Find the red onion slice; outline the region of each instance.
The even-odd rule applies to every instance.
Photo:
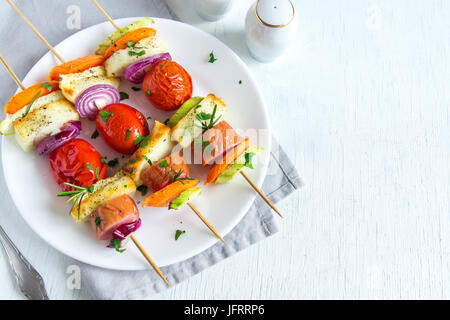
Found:
[[[133,83],[137,84],[142,83],[146,73],[151,67],[155,63],[161,60],[172,60],[172,59],[169,53],[160,53],[137,61],[130,65],[125,69],[124,76],[127,80]]]
[[[121,225],[114,231],[112,235],[111,240],[108,244],[107,247],[114,248],[112,239],[119,239],[120,243],[119,248],[122,248],[127,241],[130,234],[136,231],[140,228],[141,224],[141,220],[139,217],[139,219],[131,223]]]
[[[80,94],[76,100],[75,106],[77,111],[81,117],[85,117],[91,120],[95,120],[95,118],[100,109],[107,105],[121,102],[120,101],[120,93],[116,88],[111,85],[105,84],[99,84],[88,88]]]
[[[36,149],[39,155],[44,155],[48,154],[71,139],[77,137],[81,130],[81,121],[73,121],[65,123],[61,129],[62,131],[56,134],[45,139],[39,143]]]
[[[141,220],[139,217],[139,219],[133,222],[128,224],[124,224],[120,226],[113,232],[112,236],[113,238],[117,238],[121,240],[123,240],[130,234],[136,231],[140,228],[141,224]]]

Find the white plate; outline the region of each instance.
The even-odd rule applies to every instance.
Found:
[[[56,249],[77,260],[100,267],[119,270],[140,270],[149,268],[148,264],[131,242],[127,244],[127,250],[121,254],[105,247],[105,243],[97,240],[89,224],[76,224],[68,214],[71,205],[55,195],[60,191],[50,171],[47,157],[40,157],[34,152],[24,153],[16,143],[14,137],[3,137],[2,157],[4,174],[11,196],[24,219],[36,233]],[[265,134],[257,140],[253,136],[251,141],[264,148],[255,170],[246,171],[260,187],[266,174],[270,151],[270,125],[264,100],[256,81],[240,58],[230,49],[214,37],[189,25],[167,19],[156,19],[155,28],[170,50],[173,59],[182,65],[192,76],[194,87],[194,95],[203,95],[214,93],[223,99],[229,110],[225,119],[236,128],[265,130]],[[179,211],[169,211],[165,208],[144,208],[140,206],[142,226],[135,234],[149,254],[159,266],[169,265],[194,256],[217,242],[216,238],[187,206]],[[242,177],[238,176],[228,185],[211,185],[203,188],[203,195],[192,201],[222,236],[226,235],[242,218],[254,200],[256,194]],[[93,54],[98,44],[115,30],[107,22],[85,29],[71,36],[56,46],[56,50],[67,61],[84,55]],[[155,109],[146,99],[142,91],[136,92],[130,89],[132,85],[123,79],[120,90],[130,94],[130,99],[121,102],[134,106],[147,116],[163,121],[172,114]],[[45,80],[51,67],[59,62],[49,52],[40,59],[27,75],[22,83],[26,86]],[[93,122],[84,121],[81,137],[92,143],[101,153],[111,159],[118,156],[121,164],[127,161],[108,147],[99,136],[96,140],[89,139],[96,126]],[[191,175],[204,179],[206,171],[202,168],[192,168]],[[141,18],[124,18],[116,21],[119,26],[124,26]],[[173,238],[177,229],[187,231],[176,242]],[[218,60],[214,63],[207,63],[212,49]],[[149,125],[153,126],[153,121],[149,120]],[[108,168],[110,175],[114,172]],[[136,200],[142,200],[139,195]]]

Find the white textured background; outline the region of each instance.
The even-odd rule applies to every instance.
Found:
[[[252,1],[238,0],[229,15],[218,23],[203,22],[188,5],[189,1],[166,0],[181,19],[213,34],[232,48],[249,66],[259,81],[269,105],[273,128],[304,179],[307,186],[277,206],[285,215],[278,234],[173,288],[150,298],[167,299],[197,299],[362,298],[450,298],[450,125],[450,0],[346,1],[325,0],[319,1],[293,0],[300,20],[299,33],[288,56],[273,64],[259,64],[250,57],[244,41],[243,27],[245,14]],[[66,289],[65,258],[47,245],[27,227],[11,202],[7,189],[4,185],[0,191],[1,223],[19,248],[44,277],[50,297],[62,299],[79,298],[79,291]],[[7,263],[2,251],[0,258],[0,299],[22,298],[7,268]]]

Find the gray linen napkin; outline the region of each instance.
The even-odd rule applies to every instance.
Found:
[[[253,205],[242,220],[225,238],[227,244],[218,243],[201,253],[185,261],[162,268],[162,271],[172,285],[179,283],[224,259],[277,232],[277,225],[274,214],[263,200],[257,197]],[[57,44],[78,30],[105,21],[104,17],[89,0],[74,1],[68,0],[15,0],[16,4],[51,44]],[[165,285],[153,270],[132,272],[127,272],[107,270],[84,264],[77,261],[69,261],[69,264],[75,264],[81,267],[81,297],[96,299],[135,299],[146,298],[153,294],[165,289]],[[0,42],[0,52],[6,59],[21,80],[44,53],[48,50],[5,1],[0,1],[0,28],[2,35]],[[269,174],[265,179],[262,189],[274,203],[286,197],[302,185],[296,169],[273,138]],[[115,18],[134,16],[150,16],[177,19],[162,0],[134,0],[130,3],[119,0],[108,0],[103,3],[109,14]],[[3,89],[0,93],[0,103],[5,104],[18,87],[5,72],[1,73]],[[79,11],[80,19],[76,19]],[[19,55],[17,48],[21,48]],[[51,23],[47,22],[52,17]]]
[[[195,256],[184,261],[160,268],[164,275],[172,286],[181,282],[228,257],[273,234],[278,231],[276,219],[280,219],[261,198],[257,197],[254,203],[241,221],[225,238],[225,245],[218,241],[215,245]],[[92,299],[141,299],[146,298],[167,288],[165,284],[152,269],[141,271],[121,271],[107,270],[78,262],[74,262],[81,267],[81,296]],[[284,198],[302,186],[302,182],[294,166],[275,139],[272,139],[272,148],[269,172],[264,181],[262,189],[271,201],[275,203]]]

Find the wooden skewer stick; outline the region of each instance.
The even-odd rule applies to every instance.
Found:
[[[65,62],[62,58],[56,51],[41,34],[25,16],[15,5],[11,0],[6,0],[11,6],[21,17],[29,26],[35,33],[44,43],[53,54],[63,63]]]
[[[158,267],[153,261],[133,234],[131,234],[130,237],[139,250],[157,273],[163,280],[167,285],[168,286],[170,286],[168,282]],[[19,86],[24,90],[25,88],[13,71],[1,54],[0,56],[0,60],[10,75]]]
[[[187,204],[209,229],[224,243],[226,243],[225,242],[215,229],[207,220],[195,206],[195,205],[190,202],[187,203]],[[96,0],[91,0],[104,15],[114,27],[118,30],[119,28],[113,21],[112,19]]]
[[[241,174],[253,188],[264,200],[279,216],[283,218],[283,216],[269,199],[264,194],[249,177],[241,170],[240,172]]]
[[[131,234],[130,237],[139,250],[153,268],[168,286],[170,285],[158,267],[153,261],[136,238]],[[8,2],[15,10],[28,24],[39,37],[47,46],[50,50],[60,61],[64,63],[64,61],[53,48],[37,30],[29,21],[11,1],[7,0]],[[3,57],[0,54],[0,59],[11,76],[18,85],[24,90],[25,88],[23,85],[14,73]]]
[[[119,28],[114,22],[113,20],[107,13],[100,5],[96,0],[92,0],[92,1],[102,13],[114,27],[118,30]]]
[[[187,204],[196,214],[209,229],[224,243],[225,243],[224,239],[221,237],[215,229],[206,219],[195,206],[192,202],[187,202]]]
[[[130,237],[136,246],[140,251],[146,259],[156,272],[162,279],[166,284],[169,288],[170,286],[170,284],[169,283],[158,267],[146,252],[142,246],[138,241],[132,233],[130,236]]]
[[[25,90],[25,87],[13,71],[6,61],[3,57],[4,56],[0,55],[0,60],[10,75],[19,87],[23,90]]]

